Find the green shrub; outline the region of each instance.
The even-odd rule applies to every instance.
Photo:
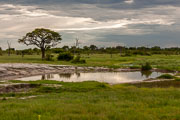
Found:
[[[128,57],[133,55],[130,53],[124,53],[126,54],[120,56],[124,57]]]
[[[53,61],[53,57],[55,57],[51,54],[46,54],[46,56],[45,60],[49,61]]]
[[[174,76],[180,76],[180,73],[178,73]]]
[[[176,81],[180,81],[180,78],[175,78]]]
[[[141,66],[134,65],[129,67],[131,69],[139,69],[140,67]]]
[[[72,59],[72,63],[76,63],[79,62],[81,57],[79,56],[75,56],[73,60]]]
[[[172,79],[176,78],[172,75],[168,74],[164,74],[158,77],[160,79]]]
[[[151,53],[142,51],[135,51],[131,54],[136,55],[149,56],[151,56]]]
[[[86,63],[86,60],[82,59],[81,58],[79,55],[75,57],[72,61],[72,63],[73,63],[77,64],[75,63],[84,64]]]
[[[2,56],[2,50],[0,50],[0,56]]]
[[[69,61],[73,59],[73,55],[71,53],[67,52],[62,52],[64,53],[60,53],[57,58],[59,60],[65,61]]]
[[[152,69],[152,65],[151,67],[150,63],[146,62],[146,64],[144,65],[142,65],[141,70],[144,71],[148,71]]]

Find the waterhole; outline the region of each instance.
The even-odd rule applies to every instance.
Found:
[[[46,80],[51,80],[67,82],[76,82],[91,81],[106,82],[104,83],[115,84],[126,83],[139,82],[147,79],[154,78],[155,78],[163,74],[164,73],[158,72],[144,72],[139,71],[135,72],[104,72],[86,73],[68,73],[52,74],[48,74],[35,76],[27,77],[17,79],[15,80],[29,81]]]

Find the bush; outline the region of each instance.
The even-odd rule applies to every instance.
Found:
[[[71,53],[67,52],[62,52],[64,53],[60,53],[57,58],[59,60],[65,61],[69,61],[73,59],[73,55]]]
[[[142,51],[136,51],[131,54],[136,55],[147,56],[151,56],[151,53]]]
[[[131,69],[139,69],[140,67],[141,66],[134,65],[129,67]]]
[[[126,54],[120,56],[125,57],[129,57],[133,55],[130,53],[124,53]]]
[[[174,79],[175,77],[169,74],[164,74],[158,77],[160,79]]]
[[[49,61],[53,61],[53,59],[54,55],[50,54],[46,54],[46,56],[45,60]]]
[[[81,58],[79,55],[75,57],[72,61],[72,63],[78,63],[82,64],[86,63],[86,60],[82,59]]]
[[[176,81],[180,81],[180,78],[175,78]]]
[[[2,56],[2,51],[0,51],[0,56]]]
[[[141,70],[144,71],[148,71],[152,69],[152,65],[151,67],[150,63],[146,62],[146,64],[144,65],[142,65]]]

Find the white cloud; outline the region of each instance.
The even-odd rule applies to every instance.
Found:
[[[124,19],[120,20],[110,21],[105,22],[95,21],[91,19],[90,21],[86,21],[81,23],[82,25],[79,26],[79,25],[75,28],[68,28],[70,27],[66,28],[55,28],[55,30],[61,31],[65,30],[64,31],[68,30],[66,31],[77,31],[94,30],[111,29],[123,28],[126,29],[127,27],[127,25],[138,24],[154,25],[158,24],[156,25],[171,25],[175,23],[172,21],[171,21],[160,19],[151,20],[147,19],[130,19],[132,20]],[[85,23],[87,24],[84,24]]]
[[[134,3],[134,0],[125,0],[124,2],[128,4],[130,4]]]
[[[171,26],[176,23],[179,17],[180,8],[172,6],[160,6],[153,8],[145,8],[141,10],[110,10],[94,7],[94,9],[89,9],[84,12],[87,16],[81,16],[82,12],[76,11],[76,15],[72,14],[63,14],[63,12],[67,11],[57,10],[48,10],[38,9],[38,6],[28,6],[8,4],[3,4],[5,5],[0,5],[0,27],[1,25],[0,34],[0,44],[2,40],[11,39],[16,41],[28,32],[29,32],[36,28],[41,27],[49,28],[58,31],[62,32],[66,32],[72,36],[78,32],[81,36],[86,36],[82,38],[89,40],[94,39],[98,36],[103,35],[101,32],[106,32],[106,34],[113,34],[134,35],[138,35],[151,34],[152,32],[151,28],[145,29],[143,28],[131,27],[129,26],[136,25],[150,25],[169,26],[169,28],[173,28]],[[96,19],[98,15],[99,18],[108,17],[111,19],[102,20]],[[126,3],[132,3],[134,0],[127,0]],[[94,11],[98,11],[98,14],[94,13]],[[63,15],[57,14],[58,13],[62,13]],[[88,32],[92,33],[90,36]],[[87,34],[83,35],[82,34]]]
[[[83,30],[81,31],[88,30],[92,30],[107,29],[126,28],[127,25],[134,24],[146,24],[151,25],[155,24],[164,25],[172,25],[174,22],[172,20],[160,18],[159,17],[153,18],[147,18],[147,17],[139,19],[124,19],[105,21],[97,21],[91,18],[77,17],[72,17],[53,15],[48,12],[48,11],[36,9],[36,6],[24,6],[16,5],[18,6],[7,4],[6,5],[2,5],[3,7],[12,8],[14,9],[12,10],[20,13],[13,15],[4,14],[0,15],[0,20],[2,23],[8,23],[10,24],[6,24],[6,28],[8,31],[12,30],[25,29],[32,29],[36,27],[46,27],[51,28],[57,30],[72,30],[70,31],[77,30]]]

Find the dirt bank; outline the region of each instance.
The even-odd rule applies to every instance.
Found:
[[[23,77],[33,76],[36,75],[40,75],[54,73],[66,73],[83,72],[111,72],[109,71],[123,72],[136,71],[139,69],[113,69],[101,67],[78,67],[72,66],[58,65],[40,64],[33,64],[15,63],[9,63],[4,64],[0,64],[0,80],[11,80]]]
[[[30,90],[32,88],[34,88],[41,85],[35,84],[30,84],[22,83],[24,84],[17,83],[15,84],[4,84],[0,85],[0,93],[7,93],[22,92],[26,92]]]
[[[7,80],[13,80],[19,78],[32,76],[39,75],[57,73],[67,73],[84,72],[127,72],[140,71],[140,69],[127,69],[129,68],[124,69],[118,68],[120,69],[116,69],[101,67],[79,67],[63,65],[59,65],[43,64],[35,64],[17,63],[7,63],[3,64],[0,64],[0,81]],[[155,69],[151,70],[153,71],[162,72],[168,72],[170,71]]]

